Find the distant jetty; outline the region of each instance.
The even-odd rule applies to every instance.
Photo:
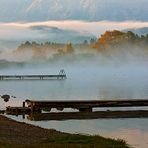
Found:
[[[51,80],[52,79],[63,80],[67,78],[66,74],[63,68],[62,70],[60,70],[59,74],[55,75],[0,75],[0,79],[1,81],[4,80]]]

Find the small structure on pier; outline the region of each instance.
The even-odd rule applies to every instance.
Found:
[[[67,78],[66,74],[63,68],[62,70],[60,70],[59,74],[55,75],[0,75],[0,80],[48,80],[52,79],[63,80]]]

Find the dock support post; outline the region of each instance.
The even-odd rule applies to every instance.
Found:
[[[34,107],[32,102],[31,104],[31,111],[33,114],[34,111]]]
[[[25,114],[23,112],[22,117],[24,120],[25,118]]]
[[[79,108],[79,111],[82,112],[92,112],[93,111],[91,107],[87,108]]]
[[[23,102],[23,107],[25,107],[25,102]]]

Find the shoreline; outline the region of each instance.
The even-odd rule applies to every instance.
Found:
[[[8,118],[3,115],[0,115],[0,133],[2,133],[2,135],[0,135],[0,142],[4,142],[5,141],[9,143],[22,144],[30,144],[36,142],[36,140],[40,139],[40,140],[48,138],[50,136],[55,136],[61,134],[59,135],[63,135],[66,133],[59,132],[53,129],[46,129],[36,126],[22,122],[19,122],[12,119]]]
[[[77,134],[70,134],[57,131],[54,129],[46,129],[36,126],[25,123],[19,122],[16,121],[6,117],[4,115],[0,115],[0,145],[7,148],[8,147],[42,147],[47,147],[49,146],[54,148],[55,147],[93,147],[100,147],[104,148],[112,146],[115,147],[120,147],[127,148],[130,146],[124,141],[119,139],[117,140],[106,138],[99,136],[88,136]]]

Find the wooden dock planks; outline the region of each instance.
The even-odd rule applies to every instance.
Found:
[[[148,106],[148,99],[143,100],[141,99],[134,99],[132,100],[90,100],[86,101],[82,100],[77,100],[79,101],[74,100],[66,101],[68,100],[54,101],[42,101],[26,100],[25,102],[27,103],[28,107],[30,107],[32,111],[39,108],[39,109],[50,108],[48,109],[56,108],[58,109],[59,107],[62,111],[65,108],[79,109],[77,110],[82,111],[92,111],[92,108],[103,107],[133,107]]]
[[[26,117],[30,120],[38,121],[43,120],[59,120],[78,119],[90,119],[109,118],[148,118],[148,110],[138,110],[123,110],[113,111],[109,110],[103,111],[93,111],[93,108],[110,107],[110,108],[115,107],[139,107],[148,106],[148,99],[143,100],[141,99],[135,99],[131,100],[77,100],[73,100],[67,101],[69,100],[49,101],[43,101],[27,100],[24,102],[22,107],[7,107],[6,112],[6,114],[13,115],[23,115],[23,119],[25,114],[29,115]],[[52,108],[56,108],[56,109],[61,111],[66,108],[70,108],[79,110],[79,112],[50,112]],[[26,102],[27,103],[27,107],[25,107]],[[46,112],[42,112],[42,110],[44,111]],[[51,113],[46,113],[49,112]]]
[[[66,74],[64,70],[60,70],[59,74],[55,75],[0,75],[0,80],[42,80],[55,79],[62,80],[66,79]]]
[[[24,114],[22,113],[27,114],[31,112],[31,109],[27,107],[12,107],[8,106],[6,109],[6,113],[9,114],[9,113],[12,114]]]
[[[42,80],[53,79],[57,79],[62,80],[66,78],[66,76],[60,75],[0,75],[0,80]]]

